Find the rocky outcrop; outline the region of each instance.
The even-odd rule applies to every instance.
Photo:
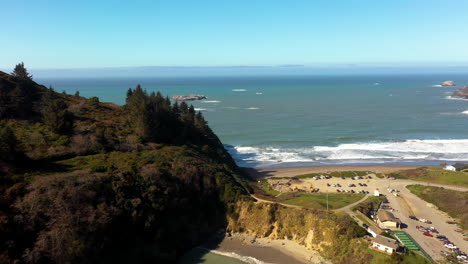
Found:
[[[203,95],[192,94],[190,95],[176,95],[172,97],[173,100],[178,101],[185,101],[202,100],[207,98],[207,97]]]
[[[468,99],[468,86],[464,86],[462,87],[457,91],[452,94],[451,97],[457,98]]]
[[[453,81],[445,81],[440,84],[442,86],[456,86],[456,83]]]

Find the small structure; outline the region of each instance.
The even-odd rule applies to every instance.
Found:
[[[380,196],[380,193],[379,188],[376,188],[374,191],[374,196]]]
[[[444,170],[451,171],[456,171],[456,168],[454,166],[450,165],[446,165],[444,168]]]
[[[450,165],[445,167],[445,169],[455,171],[461,171],[467,169],[468,169],[468,164],[460,163],[456,163],[452,165]]]
[[[373,236],[374,237],[376,237],[384,232],[383,230],[376,226],[375,226],[372,225],[367,228],[367,232]]]
[[[393,239],[379,235],[373,239],[372,242],[372,248],[376,249],[383,252],[390,254],[394,253],[398,249],[399,245],[397,241]]]
[[[377,224],[378,224],[380,228],[385,228],[383,229],[390,228],[399,228],[401,223],[401,220],[395,217],[392,213],[385,210],[379,209],[376,216]]]

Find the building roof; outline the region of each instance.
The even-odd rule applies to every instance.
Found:
[[[468,168],[468,164],[460,163],[456,163],[451,166],[455,167],[457,170],[461,170],[466,169]]]
[[[378,236],[374,238],[372,242],[375,243],[391,248],[395,250],[397,249],[399,245],[397,241],[393,239],[389,238],[380,235],[376,235]]]
[[[381,228],[380,228],[376,226],[371,225],[371,226],[368,227],[368,229],[378,235],[384,232],[383,231]]]
[[[402,222],[397,218],[396,218],[392,213],[385,210],[378,210],[377,214],[377,218],[382,222],[384,221],[388,221],[397,222],[397,223]]]

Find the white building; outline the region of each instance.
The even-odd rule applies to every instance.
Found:
[[[377,237],[373,239],[372,244],[372,248],[373,248],[386,253],[391,254],[397,250],[399,246],[398,242],[396,240],[382,236],[378,235]]]
[[[380,196],[380,193],[378,188],[377,187],[374,191],[374,196]]]
[[[456,168],[455,167],[451,165],[448,165],[444,167],[444,170],[452,171],[456,171]]]
[[[372,225],[367,228],[367,232],[373,236],[373,237],[377,237],[379,235],[383,233],[383,230],[378,227],[374,226],[373,227]]]

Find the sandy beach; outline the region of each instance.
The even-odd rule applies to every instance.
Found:
[[[280,177],[292,177],[305,174],[312,173],[320,173],[340,171],[369,171],[377,173],[388,173],[397,171],[401,170],[418,168],[423,166],[413,165],[377,165],[353,166],[347,165],[345,166],[323,166],[301,167],[292,167],[282,168],[266,169],[244,168],[242,169],[252,177],[255,178],[271,177],[273,176]]]
[[[284,263],[294,264],[315,263],[327,263],[327,261],[323,259],[317,251],[308,250],[304,247],[293,241],[289,240],[272,240],[265,238],[256,238],[253,236],[245,234],[236,233],[229,237],[224,238],[214,251],[214,253],[219,252],[232,252],[242,256],[247,256],[252,257],[264,263],[275,263],[279,264]]]

